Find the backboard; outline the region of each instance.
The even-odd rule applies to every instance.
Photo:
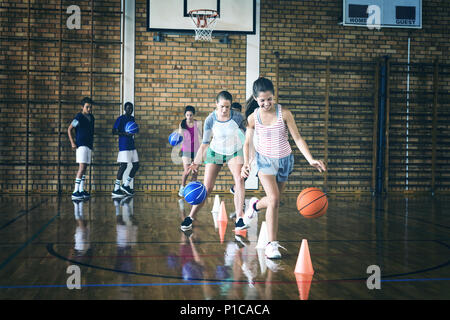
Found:
[[[189,11],[197,9],[209,9],[216,10],[219,15],[214,33],[231,34],[255,34],[256,28],[256,0],[147,0],[147,27],[148,31],[164,32],[169,33],[193,33],[194,29],[194,25],[189,15]]]

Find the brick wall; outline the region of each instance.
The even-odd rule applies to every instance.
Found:
[[[63,1],[62,30],[63,38],[71,40],[62,43],[60,76],[59,19],[59,0],[32,3],[32,9],[29,69],[33,71],[27,78],[27,56],[28,18],[27,2],[2,1],[0,15],[2,40],[0,46],[0,144],[2,151],[0,158],[0,184],[3,191],[25,191],[25,182],[27,97],[31,98],[29,113],[29,190],[56,192],[58,180],[58,131],[61,124],[60,170],[62,191],[71,192],[77,167],[66,133],[70,121],[80,109],[78,102],[82,97],[91,95],[98,105],[94,106],[96,125],[94,164],[91,168],[92,189],[96,191],[110,191],[116,172],[117,139],[111,135],[111,128],[116,117],[120,115],[120,31],[120,1],[95,1],[92,19],[90,1],[76,1],[82,12],[81,30],[69,30],[65,27],[66,9],[71,1]],[[171,161],[172,149],[167,142],[168,135],[177,128],[183,117],[184,107],[189,104],[197,108],[196,119],[203,120],[214,108],[214,98],[220,90],[229,90],[237,102],[245,103],[246,37],[242,35],[231,35],[231,44],[222,44],[216,39],[211,43],[198,43],[190,36],[166,35],[163,42],[153,41],[154,34],[146,30],[146,0],[136,0],[136,17],[135,116],[141,128],[136,140],[141,166],[134,185],[138,191],[176,191],[180,182],[182,166]],[[275,80],[275,51],[279,52],[281,59],[298,59],[323,61],[327,58],[337,61],[366,61],[370,63],[387,54],[392,62],[405,63],[407,58],[407,38],[411,38],[411,62],[416,63],[432,63],[437,58],[441,64],[450,64],[447,28],[450,21],[449,1],[423,1],[423,30],[394,29],[370,30],[363,28],[340,26],[342,11],[342,1],[275,1],[261,0],[261,74]],[[304,104],[290,107],[294,112],[314,155],[323,157],[323,109],[303,99]],[[342,181],[334,183],[331,177],[341,175],[352,166],[344,161],[335,162],[329,176],[329,187],[337,191],[370,189],[366,179],[370,174],[370,164],[361,166],[361,173],[347,183]],[[356,70],[350,77],[343,74],[332,77],[332,90],[336,96],[349,89],[373,90],[370,78]],[[296,150],[296,171],[287,188],[295,191],[307,184],[321,185],[324,178],[307,167]],[[322,99],[325,81],[323,71],[312,71],[297,76],[296,86],[306,92],[312,87],[317,91],[312,93]],[[448,113],[448,75],[440,76],[440,114],[445,120]],[[218,176],[216,190],[226,190],[233,183],[227,169]],[[335,140],[338,146],[347,129],[346,125],[330,127],[330,141]],[[441,167],[448,167],[448,149],[445,145],[445,138],[441,138]],[[430,89],[429,78],[415,81],[415,90]],[[354,163],[360,163],[371,157],[370,150],[365,150]],[[404,90],[404,79],[393,82],[393,90]],[[418,106],[417,113],[428,119],[431,111],[428,105],[422,112]],[[94,39],[96,43],[91,47],[91,18],[94,22]],[[319,126],[303,127],[316,116]],[[441,122],[439,127],[445,132],[449,131],[448,124]],[[355,121],[352,133],[362,124]],[[397,141],[399,147],[404,148],[401,136]],[[440,175],[449,178],[444,168]],[[351,105],[350,98],[341,107]],[[371,115],[361,117],[370,122]],[[349,148],[360,148],[356,143]],[[330,162],[335,161],[330,152]],[[90,58],[93,49],[93,64]]]
[[[196,119],[202,121],[215,109],[215,97],[221,90],[227,90],[233,95],[233,99],[241,104],[245,104],[245,82],[246,36],[232,36],[232,44],[221,44],[218,39],[214,39],[212,43],[195,42],[193,36],[166,35],[163,42],[153,42],[154,33],[147,32],[146,13],[146,0],[136,2],[137,9],[136,16],[136,70],[135,90],[136,116],[145,131],[141,131],[136,141],[141,163],[144,169],[136,180],[137,185],[147,190],[178,190],[181,179],[182,165],[173,163],[171,159],[171,153],[173,149],[168,143],[167,138],[172,131],[177,129],[179,124],[184,117],[184,109],[186,105],[193,105],[196,109]],[[228,190],[233,183],[227,167],[220,174],[217,181],[216,190]]]
[[[330,113],[328,133],[328,189],[342,191],[353,190],[372,191],[371,180],[373,135],[374,103],[373,97],[375,69],[373,64],[386,55],[392,64],[390,78],[391,110],[389,138],[389,190],[405,191],[406,177],[405,161],[406,147],[405,129],[406,89],[406,67],[409,37],[411,42],[411,63],[417,64],[411,67],[410,88],[410,134],[412,138],[409,142],[409,190],[430,190],[431,178],[431,148],[433,89],[433,64],[436,58],[440,62],[438,106],[439,130],[444,134],[449,132],[450,128],[445,120],[449,118],[450,110],[448,90],[449,39],[446,31],[450,21],[450,3],[446,1],[423,1],[423,29],[405,29],[389,28],[378,30],[371,30],[361,27],[347,27],[339,25],[342,19],[342,1],[262,1],[261,14],[261,74],[276,80],[276,61],[275,52],[279,52],[281,61],[300,60],[295,63],[280,65],[280,77],[279,94],[284,95],[279,102],[293,109],[300,130],[311,148],[311,152],[317,157],[324,157],[324,114],[326,74],[324,70],[327,57],[331,62],[330,89]],[[295,150],[297,165],[287,188],[295,190],[311,185],[324,186],[324,180],[321,175],[314,173],[305,162],[299,152]],[[448,190],[449,145],[442,134],[437,140],[438,160],[435,187]],[[347,62],[356,63],[352,67]]]

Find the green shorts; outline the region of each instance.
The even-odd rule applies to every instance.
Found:
[[[225,155],[217,153],[210,148],[208,148],[206,157],[205,164],[210,163],[221,165],[222,165],[230,160],[235,157],[240,156],[243,158],[243,150],[241,149],[237,151],[231,155]]]

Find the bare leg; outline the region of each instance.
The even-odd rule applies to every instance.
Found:
[[[188,170],[189,164],[187,164],[183,163],[183,168],[184,170],[182,175],[181,184],[183,186],[185,186],[189,175],[189,171]]]
[[[242,158],[238,156],[233,158],[228,162],[228,166],[233,176],[234,182],[235,184],[234,189],[235,193],[234,194],[234,198],[235,210],[237,219],[242,218],[244,213],[243,210],[245,194],[245,189],[244,180],[240,175],[243,164]]]
[[[268,206],[268,197],[266,196],[262,198],[257,202],[256,207],[257,210],[266,209]],[[281,195],[283,192],[285,188],[286,184],[286,182],[277,182],[280,195],[280,201],[281,199]]]
[[[268,236],[268,242],[277,241],[278,221],[278,215],[280,198],[280,194],[279,185],[276,180],[276,176],[259,173],[259,177],[264,189],[266,193],[266,197],[262,198],[257,204],[257,209],[266,208],[266,217]]]
[[[183,167],[184,171],[183,172],[181,181],[181,185],[184,186],[186,185],[186,182],[188,178],[189,174],[188,168],[190,164],[190,159],[187,157],[182,157]]]
[[[87,164],[85,163],[79,163],[79,167],[76,177],[78,179],[82,179],[82,176],[85,175],[86,170],[87,166]]]

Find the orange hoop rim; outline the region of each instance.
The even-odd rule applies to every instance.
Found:
[[[197,9],[189,11],[189,15],[192,19],[197,28],[204,28],[208,27],[211,23],[213,21],[219,17],[219,15],[217,11],[212,9]]]

